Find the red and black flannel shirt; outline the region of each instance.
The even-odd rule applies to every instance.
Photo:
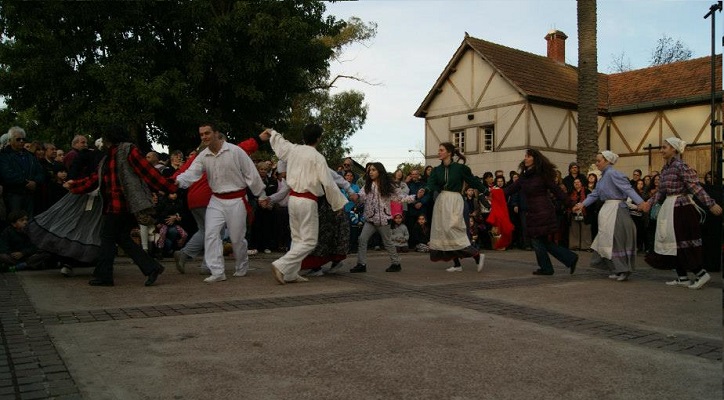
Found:
[[[105,214],[117,214],[129,211],[117,170],[116,155],[118,147],[114,146],[109,149],[109,153],[103,171],[101,188],[100,192],[103,197]],[[137,148],[133,145],[128,157],[128,162],[136,174],[144,181],[148,184],[152,191],[163,191],[167,193],[172,193],[177,191],[177,187],[173,182],[162,176],[158,170],[146,160]],[[98,173],[96,172],[89,177],[73,181],[69,188],[71,192],[78,194],[91,192],[97,187],[98,179]]]

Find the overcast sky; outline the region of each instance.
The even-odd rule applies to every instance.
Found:
[[[327,3],[327,13],[345,20],[352,16],[378,23],[378,34],[369,44],[349,47],[342,57],[345,62],[332,64],[332,74],[356,75],[379,85],[371,86],[348,80],[339,82],[337,90],[355,89],[364,92],[369,108],[367,120],[363,128],[349,140],[354,155],[369,154],[369,161],[380,161],[391,171],[401,162],[421,162],[424,139],[424,120],[412,116],[462,41],[466,32],[474,37],[540,55],[546,56],[545,34],[552,29],[561,30],[569,36],[566,42],[566,63],[577,66],[576,0],[535,1],[453,0],[440,1],[410,0],[372,0],[354,2]],[[598,63],[600,72],[610,73],[613,56],[624,52],[634,69],[647,67],[657,40],[665,34],[686,44],[693,51],[693,58],[709,56],[711,47],[711,21],[703,18],[715,1],[678,1],[658,0],[614,1],[598,0]],[[716,53],[721,53],[723,13],[717,13]],[[437,164],[437,160],[428,160],[427,164]]]

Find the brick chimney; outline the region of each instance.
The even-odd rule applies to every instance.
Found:
[[[557,30],[551,30],[545,37],[547,44],[547,57],[561,64],[565,64],[565,42],[567,38],[566,34],[561,31]]]

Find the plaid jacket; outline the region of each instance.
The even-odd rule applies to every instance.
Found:
[[[698,198],[700,202],[709,207],[713,206],[715,202],[703,189],[699,181],[695,171],[691,168],[679,158],[674,158],[667,163],[662,167],[659,189],[656,194],[648,201],[652,205],[664,200],[666,196],[692,194]],[[676,199],[675,206],[680,206],[690,204],[690,200],[683,195]]]
[[[109,151],[102,173],[102,181],[100,193],[104,199],[104,214],[116,214],[128,212],[128,206],[118,174],[116,160],[117,146],[112,146]],[[127,160],[134,171],[153,191],[176,192],[177,188],[173,182],[162,176],[158,170],[143,157],[137,147],[133,146]],[[90,192],[97,187],[98,179],[97,171],[89,177],[73,181],[70,186],[70,191],[77,194]]]

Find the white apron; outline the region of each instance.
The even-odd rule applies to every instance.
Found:
[[[655,253],[664,255],[677,256],[677,244],[674,226],[674,213],[675,203],[679,195],[666,196],[667,197],[662,205],[657,217],[654,248]]]
[[[442,191],[437,198],[433,210],[431,229],[431,238],[428,246],[433,250],[451,251],[464,249],[471,245],[470,240],[467,235],[467,227],[463,217],[464,201],[460,193],[448,191]]]
[[[621,200],[606,200],[599,211],[598,220],[598,232],[590,248],[595,251],[603,258],[611,260],[612,258],[614,232],[618,209],[621,202]]]

